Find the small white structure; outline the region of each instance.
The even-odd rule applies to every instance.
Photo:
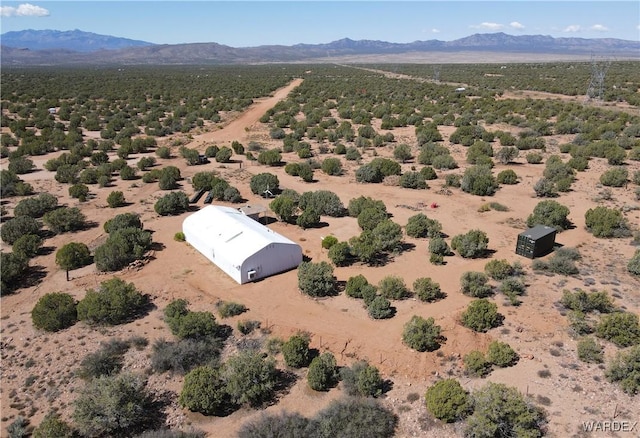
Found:
[[[188,216],[183,222],[183,231],[186,241],[236,281],[240,285],[298,267],[302,260],[302,251],[299,245],[266,227],[234,208],[210,205]]]

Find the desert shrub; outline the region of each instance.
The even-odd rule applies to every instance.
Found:
[[[76,426],[83,436],[110,436],[127,435],[145,428],[147,424],[155,415],[152,399],[146,388],[146,382],[142,377],[126,373],[112,376],[102,376],[92,380],[81,390],[75,402],[73,417]]]
[[[484,165],[476,165],[466,169],[462,177],[460,186],[463,191],[480,196],[490,196],[494,194],[498,187],[497,181],[491,172],[491,167]]]
[[[616,168],[607,169],[600,177],[600,183],[605,186],[612,187],[622,187],[627,183],[629,175],[627,169],[622,167],[614,167]]]
[[[229,148],[225,146],[224,146],[216,153],[215,158],[216,162],[221,163],[228,163],[232,157],[233,153],[232,149]]]
[[[328,235],[330,236],[325,236],[322,240],[321,244],[322,248],[326,249],[330,249],[333,246],[338,243],[338,239],[334,236]]]
[[[328,175],[342,175],[342,165],[340,159],[336,158],[327,158],[323,160],[321,167],[322,171]]]
[[[409,290],[408,290],[402,278],[397,276],[389,275],[380,280],[378,285],[378,289],[383,297],[388,299],[401,300],[410,297],[413,293]]]
[[[434,281],[430,278],[419,278],[414,281],[413,286],[414,293],[416,294],[421,301],[428,302],[432,302],[446,297],[446,294],[440,289],[440,284]]]
[[[478,230],[471,230],[465,234],[462,234],[454,236],[451,243],[451,246],[453,250],[458,252],[463,258],[476,258],[484,256],[488,247],[488,242],[489,240],[485,232]]]
[[[500,184],[505,184],[510,185],[517,184],[518,180],[517,174],[511,169],[507,169],[498,173],[497,178],[497,182]]]
[[[310,228],[318,226],[321,218],[320,213],[312,208],[308,208],[301,213],[296,219],[296,225],[304,229]]]
[[[260,352],[252,351],[245,351],[229,358],[226,363],[222,371],[222,377],[226,384],[226,390],[230,397],[232,402],[239,405],[248,404],[252,406],[258,406],[272,398],[277,384],[277,371],[273,359],[264,358]]]
[[[70,197],[75,198],[82,202],[86,201],[87,197],[89,193],[89,188],[85,184],[79,183],[73,185],[69,187],[68,192]]]
[[[110,219],[106,221],[103,227],[106,232],[110,234],[115,232],[120,229],[130,228],[134,228],[142,230],[143,226],[139,214],[135,213],[121,213]]]
[[[317,211],[319,214],[334,217],[340,217],[344,215],[345,211],[344,205],[335,193],[327,190],[317,190],[319,191],[306,192],[301,195],[298,200],[298,207],[303,210],[311,209]]]
[[[503,280],[499,286],[500,292],[504,294],[509,300],[512,305],[517,306],[522,302],[517,298],[524,294],[526,290],[526,286],[519,278],[513,277],[508,277]]]
[[[33,431],[32,438],[73,438],[75,434],[73,429],[63,420],[57,412],[51,411],[45,416],[41,422]]]
[[[216,304],[219,313],[222,318],[226,318],[239,315],[249,310],[245,305],[239,303],[227,301],[221,301]]]
[[[567,315],[569,322],[569,331],[572,336],[577,337],[593,333],[595,330],[594,326],[584,313],[579,311],[570,311]]]
[[[444,154],[440,155],[434,157],[431,164],[434,169],[441,169],[439,170],[448,169],[455,169],[459,167],[453,156],[448,154]]]
[[[486,263],[484,269],[485,273],[490,277],[495,280],[503,280],[506,278],[514,275],[514,269],[508,261],[504,259],[495,259]]]
[[[273,193],[279,190],[279,180],[277,176],[273,174],[269,173],[260,173],[252,177],[250,181],[250,188],[253,194],[262,195],[268,190]]]
[[[558,188],[556,183],[546,178],[541,178],[535,183],[533,188],[535,193],[537,197],[545,197],[549,198],[558,196]]]
[[[375,207],[369,207],[362,210],[358,216],[358,224],[362,230],[373,230],[378,224],[387,219],[387,212]]]
[[[421,168],[419,172],[421,176],[424,180],[432,180],[437,179],[437,174],[433,167],[429,166],[424,166],[426,167]]]
[[[357,198],[353,198],[349,201],[347,209],[349,216],[357,218],[364,210],[368,208],[372,208],[377,209],[382,211],[386,214],[387,210],[385,205],[382,201],[373,199],[369,197],[361,196]]]
[[[497,310],[497,305],[484,298],[480,298],[471,302],[461,316],[461,321],[464,326],[478,332],[485,332],[492,328],[496,327],[502,324],[503,317]]]
[[[120,176],[122,180],[132,180],[136,179],[137,175],[137,169],[128,165],[124,165],[120,170]]]
[[[462,387],[456,379],[445,379],[437,382],[428,388],[425,395],[425,401],[428,411],[436,418],[445,422],[449,423],[457,421],[465,417],[471,412],[472,408],[471,401],[468,393]]]
[[[28,431],[29,427],[29,420],[25,418],[21,415],[18,415],[7,427],[8,438],[26,438],[30,436]]]
[[[20,217],[15,217],[3,223],[0,229],[0,237],[2,241],[12,246],[22,235],[29,234],[38,235],[41,228],[41,225],[33,218],[29,216],[18,216]]]
[[[351,249],[347,242],[338,242],[330,247],[328,252],[328,256],[332,263],[337,266],[345,266],[349,264],[352,258]]]
[[[619,384],[625,393],[632,395],[637,394],[640,390],[640,346],[634,346],[628,350],[618,352],[605,371],[605,375],[608,381]]]
[[[126,266],[131,262],[142,258],[151,245],[151,233],[137,228],[129,227],[116,230],[110,233],[109,237],[106,242],[95,249],[94,260],[99,271],[116,271]]]
[[[615,307],[612,300],[608,295],[606,291],[596,292],[587,292],[581,289],[579,289],[574,292],[564,290],[560,303],[568,309],[585,313],[596,311],[603,313],[609,313],[614,311]]]
[[[627,269],[631,274],[636,276],[640,276],[640,250],[636,250],[633,256],[629,261],[627,265]]]
[[[125,200],[123,192],[119,191],[113,191],[108,195],[107,199],[107,203],[110,208],[115,208],[120,207],[125,205]]]
[[[597,237],[607,238],[614,237],[626,237],[631,234],[627,221],[620,210],[599,206],[588,210],[585,214],[585,223],[587,230]]]
[[[154,371],[161,373],[169,371],[180,374],[184,374],[196,367],[206,365],[216,365],[220,354],[221,346],[221,342],[214,339],[181,339],[175,342],[170,342],[163,339],[158,339],[154,344],[152,348],[151,361],[151,366]]]
[[[8,170],[18,175],[29,173],[33,169],[36,167],[32,160],[24,156],[9,156]]]
[[[62,207],[48,212],[43,216],[43,220],[46,226],[54,233],[58,234],[80,230],[86,226],[86,217],[78,208],[72,207]]]
[[[305,333],[299,333],[292,336],[282,345],[282,351],[285,362],[288,366],[295,368],[299,368],[307,366],[311,359],[309,347],[310,339],[309,335]]]
[[[179,404],[193,412],[198,412],[207,415],[214,415],[223,412],[229,402],[229,397],[226,390],[225,383],[218,368],[206,365],[195,368],[190,371],[185,377],[183,386],[178,399]]]
[[[494,436],[507,437],[514,436],[539,437],[544,435],[544,429],[546,418],[545,412],[529,403],[517,389],[496,383],[489,383],[474,392],[471,396],[475,411],[466,419],[465,437],[479,437]]]
[[[367,310],[370,317],[374,319],[385,319],[393,317],[395,313],[395,308],[392,307],[390,301],[386,298],[380,295],[378,295],[370,301],[367,305]]]
[[[345,287],[345,292],[347,296],[354,298],[363,298],[362,293],[362,289],[366,286],[370,285],[368,281],[362,274],[358,274],[358,275],[350,277],[347,281]]]
[[[252,320],[241,320],[237,322],[237,329],[241,334],[246,335],[250,334],[250,333],[259,328],[260,328],[261,325],[260,321]]]
[[[77,320],[77,305],[75,300],[70,294],[59,292],[44,294],[38,301],[31,312],[32,321],[35,327],[46,331],[53,332],[65,329],[73,325]]]
[[[462,293],[465,295],[476,298],[484,298],[490,296],[493,292],[491,285],[488,284],[489,278],[487,275],[481,272],[468,271],[463,273],[460,280]]]
[[[398,420],[397,416],[390,410],[384,407],[375,400],[367,399],[338,399],[322,410],[313,418],[307,427],[307,432],[303,436],[323,438],[336,437],[366,437],[389,438],[394,436]]]
[[[78,319],[84,321],[91,323],[114,325],[123,323],[140,314],[143,309],[148,305],[148,298],[139,292],[133,283],[128,283],[118,278],[113,278],[102,282],[97,290],[91,289],[87,290],[85,297],[77,304]]]
[[[359,361],[354,363],[351,367],[344,367],[340,369],[340,376],[344,386],[345,392],[349,395],[353,396],[372,397],[378,397],[383,394],[384,385],[384,381],[380,375],[379,370],[374,366],[365,361]]]
[[[429,242],[428,248],[429,252],[433,255],[445,256],[449,255],[451,251],[449,247],[444,238],[437,236],[439,237],[433,237]]]
[[[566,218],[569,214],[569,209],[565,206],[553,200],[545,200],[538,203],[531,214],[527,219],[527,226],[532,227],[538,225],[544,225],[556,228],[557,231],[562,231],[567,229],[571,226],[571,222]]]
[[[322,261],[317,263],[309,262],[302,262],[298,268],[298,288],[304,293],[312,297],[321,297],[334,295],[336,292],[336,284],[332,266],[326,262]]]
[[[85,356],[81,362],[78,371],[78,375],[84,379],[90,379],[108,375],[114,375],[119,373],[123,366],[123,355],[129,350],[129,343],[118,339],[113,339],[108,342],[103,342],[98,350]]]
[[[638,315],[630,312],[615,312],[602,317],[596,328],[596,335],[601,338],[605,339],[612,342],[617,346],[622,348],[640,344],[640,327]]]
[[[578,341],[577,346],[577,350],[578,358],[584,362],[593,363],[602,363],[604,360],[604,356],[602,347],[594,338],[590,336],[586,336]]]
[[[519,359],[519,355],[506,343],[498,341],[494,341],[489,344],[487,355],[487,360],[491,363],[499,367],[507,367],[515,365]]]
[[[405,230],[406,234],[411,237],[418,238],[431,237],[429,238],[439,237],[441,233],[442,227],[441,223],[437,220],[428,218],[425,214],[419,212],[418,214],[411,216],[408,220]]]
[[[35,257],[39,252],[43,244],[43,240],[40,236],[33,234],[24,234],[15,241],[12,246],[12,252],[18,256],[28,259]]]
[[[174,318],[168,318],[167,322],[173,334],[181,339],[191,339],[198,340],[213,339],[220,335],[221,329],[217,322],[215,317],[211,312],[205,311],[198,312],[194,311],[189,311],[185,314]]]
[[[326,391],[337,384],[339,376],[336,360],[332,353],[326,352],[314,358],[310,363],[307,375],[307,381],[310,388],[316,391]]]
[[[441,327],[435,324],[432,317],[425,319],[415,314],[404,326],[402,338],[404,344],[413,349],[420,352],[437,350],[445,339],[441,334]]]
[[[495,154],[496,159],[503,164],[507,164],[513,161],[519,154],[519,149],[515,147],[510,146],[506,146],[499,149]]]
[[[14,209],[14,217],[29,216],[35,219],[42,217],[46,213],[58,207],[58,201],[56,197],[48,193],[42,193],[35,197],[31,197],[20,200],[16,205]]]
[[[205,150],[205,157],[210,158],[215,158],[220,149],[217,145],[209,145],[211,146],[207,146]]]
[[[92,258],[89,249],[86,244],[79,242],[71,242],[58,249],[55,258],[56,263],[60,268],[68,271],[69,270],[77,269],[92,263]]]
[[[29,261],[22,254],[0,252],[0,267],[1,271],[0,278],[0,295],[4,296],[10,293],[19,287],[25,276],[29,267]]]
[[[160,216],[174,215],[178,215],[188,210],[189,208],[189,201],[188,197],[185,193],[180,191],[181,192],[175,192],[169,193],[158,199],[154,205],[154,209]]]
[[[245,422],[240,428],[237,437],[242,438],[292,437],[313,436],[309,426],[310,420],[297,413],[291,413],[284,411],[279,413],[262,413],[257,418]]]
[[[257,161],[261,164],[269,166],[275,166],[280,164],[282,160],[282,156],[279,149],[271,149],[269,150],[263,151],[258,154]]]
[[[293,222],[297,208],[297,204],[291,197],[281,194],[274,199],[269,205],[270,209],[276,214],[281,221],[289,223]]]
[[[580,258],[579,252],[576,249],[563,247],[556,250],[554,254],[547,262],[540,260],[535,260],[531,267],[535,270],[546,270],[563,275],[576,275],[579,271],[574,261]]]
[[[484,377],[490,373],[492,369],[491,363],[487,360],[482,352],[477,350],[473,350],[467,354],[463,358],[463,362],[466,375],[467,374],[474,377]]]
[[[445,186],[448,187],[460,187],[461,181],[461,176],[457,174],[449,174],[445,175]]]
[[[380,183],[384,178],[383,174],[379,168],[374,166],[371,164],[365,164],[358,168],[355,173],[356,181],[366,183]]]

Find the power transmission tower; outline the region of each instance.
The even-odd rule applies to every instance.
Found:
[[[586,101],[594,100],[601,103],[603,101],[604,83],[607,72],[611,65],[611,60],[607,59],[598,61],[593,54],[591,60],[591,76],[586,95]]]

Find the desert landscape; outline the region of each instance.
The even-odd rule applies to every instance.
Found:
[[[586,228],[585,213],[598,206],[621,210],[633,233],[640,224],[637,180],[619,187],[603,187],[600,176],[611,167],[606,158],[590,157],[586,170],[577,172],[570,188],[552,199],[569,208],[570,227],[556,235],[558,246],[578,249],[577,274],[565,275],[533,269],[534,261],[514,253],[518,234],[527,229],[527,218],[544,198],[536,196],[535,186],[542,176],[547,158],[557,154],[565,163],[572,157],[560,146],[573,143],[578,133],[545,134],[542,165],[527,162],[525,149],[507,163],[494,162],[493,175],[512,168],[518,176],[517,184],[502,184],[492,196],[477,196],[445,183],[446,174],[462,175],[471,165],[467,160],[468,147],[449,140],[459,126],[446,124],[436,126],[459,169],[436,169],[437,179],[427,181],[429,188],[413,190],[399,186],[398,177],[388,177],[381,183],[357,182],[356,169],[377,157],[394,159],[394,147],[409,144],[412,157],[399,163],[403,174],[421,168],[415,125],[382,129],[380,117],[369,122],[377,133],[391,132],[394,140],[378,147],[358,147],[363,158],[351,162],[331,152],[336,144],[311,139],[313,160],[340,157],[344,171],[339,175],[328,175],[316,168],[312,183],[285,172],[285,166],[267,166],[235,153],[231,162],[190,165],[179,155],[182,146],[204,154],[207,147],[258,144],[265,150],[282,147],[282,140],[272,138],[273,121],[261,122],[262,117],[323,71],[309,65],[305,73],[239,111],[222,111],[220,122],[207,122],[187,134],[178,132],[157,139],[157,145],[171,148],[171,158],[157,158],[156,167],[175,166],[181,171],[180,191],[192,196],[191,178],[199,172],[213,172],[239,190],[245,203],[213,202],[221,206],[263,205],[269,228],[300,244],[306,261],[332,263],[322,241],[328,235],[344,242],[361,233],[357,217],[322,217],[320,226],[305,228],[281,221],[268,208],[271,201],[251,192],[249,183],[253,176],[266,171],[277,175],[281,188],[299,192],[326,190],[336,193],[345,206],[360,195],[384,202],[392,221],[404,227],[418,212],[441,223],[445,240],[478,228],[488,235],[489,256],[466,258],[454,253],[441,266],[429,262],[429,239],[402,235],[403,249],[390,255],[384,264],[355,263],[333,267],[338,285],[361,273],[374,286],[389,275],[401,277],[410,289],[416,279],[427,277],[438,283],[447,297],[428,303],[415,297],[391,301],[396,313],[389,319],[371,319],[363,302],[342,292],[330,297],[313,298],[299,291],[297,269],[240,286],[187,243],[174,239],[186,217],[204,205],[202,199],[183,214],[160,216],[153,206],[166,193],[154,183],[114,178],[108,187],[90,186],[90,197],[84,202],[69,196],[68,185],[56,181],[56,172],[45,170],[45,162],[62,154],[62,150],[31,157],[36,169],[18,176],[38,193],[53,194],[63,206],[77,207],[93,225],[76,232],[51,235],[30,265],[37,278],[7,295],[3,290],[1,303],[2,353],[1,397],[2,436],[10,436],[6,428],[21,415],[35,428],[53,408],[72,425],[74,401],[86,381],[76,375],[82,359],[110,339],[145,338],[148,343],[125,354],[123,370],[146,375],[151,393],[164,397],[164,427],[179,430],[199,429],[211,437],[235,437],[243,424],[267,413],[296,412],[309,418],[342,396],[342,383],[327,391],[313,391],[306,383],[306,368],[292,369],[284,364],[281,353],[274,353],[279,369],[287,369],[295,379],[274,401],[258,409],[244,406],[226,416],[206,416],[179,406],[178,399],[185,376],[151,371],[151,347],[157,340],[173,338],[162,311],[175,299],[187,299],[190,310],[213,312],[220,323],[234,327],[222,357],[233,355],[248,338],[263,346],[275,337],[285,340],[299,332],[309,333],[311,348],[332,353],[340,367],[366,359],[390,383],[378,401],[398,416],[395,437],[451,437],[464,435],[464,422],[445,423],[434,418],[425,406],[424,392],[438,380],[455,377],[468,392],[492,382],[503,383],[518,390],[527,400],[546,411],[545,436],[637,436],[639,430],[584,432],[583,424],[592,421],[640,421],[640,402],[604,376],[607,363],[622,349],[603,339],[604,363],[588,363],[577,358],[578,338],[571,333],[567,310],[560,303],[564,291],[606,291],[615,306],[637,315],[640,311],[640,279],[626,267],[636,252],[637,238],[597,238]],[[32,324],[31,311],[41,297],[52,292],[67,292],[77,300],[113,276],[132,283],[151,299],[152,308],[142,316],[124,324],[101,327],[80,322],[56,333],[39,330]],[[72,241],[85,243],[92,251],[106,241],[105,221],[125,211],[138,214],[145,230],[151,230],[153,245],[144,258],[117,272],[100,272],[94,263],[67,273],[56,262],[56,249]],[[461,292],[461,275],[468,271],[483,272],[489,260],[503,260],[521,264],[526,290],[519,305],[512,305],[493,280],[491,300],[505,318],[501,325],[484,332],[476,332],[461,324],[462,315],[473,298]],[[495,340],[508,343],[520,357],[513,366],[495,369],[485,377],[474,377],[465,372],[464,356],[475,350],[484,351]],[[627,115],[626,125],[638,125],[637,107],[611,102],[587,102],[581,97],[513,89],[498,99],[533,102],[563,101]],[[434,319],[446,339],[435,351],[419,352],[402,343],[403,328],[413,315]],[[249,309],[241,315],[221,319],[215,307],[220,301],[241,303]],[[516,137],[525,129],[502,122],[488,123],[480,117],[477,123],[488,131],[510,132]],[[261,328],[246,336],[235,329],[239,320],[257,320]],[[127,205],[110,209],[106,198],[114,190],[122,191]],[[22,197],[3,197],[4,224]],[[630,176],[640,171],[640,162],[625,158],[624,165]],[[388,81],[417,82],[415,77],[389,72]],[[488,99],[471,85],[463,100]],[[303,161],[296,152],[282,152],[282,163]],[[157,156],[152,151],[127,157],[132,167],[144,156]],[[100,131],[83,131],[84,140],[100,138]],[[501,211],[485,207],[491,202],[507,207]],[[380,64],[366,71],[379,77]],[[11,252],[11,245],[2,242],[2,252]],[[341,120],[337,106],[329,116]],[[0,164],[6,170],[10,158],[3,157]],[[2,135],[13,132],[3,124]],[[296,119],[304,119],[302,108]]]

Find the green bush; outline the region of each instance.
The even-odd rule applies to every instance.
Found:
[[[533,227],[537,225],[544,225],[556,228],[557,231],[562,231],[567,229],[571,226],[571,222],[566,218],[569,214],[569,209],[565,206],[553,200],[546,200],[538,203],[531,214],[527,219],[527,227]]]
[[[518,180],[518,177],[514,170],[508,169],[507,169],[498,173],[497,178],[497,182],[500,184],[505,184],[510,185],[517,184]]]
[[[126,203],[123,192],[119,191],[113,191],[108,195],[107,199],[107,203],[110,208],[117,208],[125,205]]]
[[[407,225],[405,227],[405,231],[408,236],[416,238],[423,238],[427,237],[432,238],[440,237],[442,228],[441,223],[434,219],[430,219],[424,213],[418,213],[408,219]]]
[[[269,173],[260,173],[252,177],[250,181],[250,188],[252,193],[262,196],[265,192],[267,190],[271,191],[273,194],[279,190],[279,181],[277,176],[273,174]]]
[[[600,177],[600,183],[605,186],[612,187],[622,187],[627,184],[629,175],[627,169],[622,167],[617,167],[606,170]]]
[[[328,256],[332,263],[337,266],[347,266],[350,262],[352,257],[350,245],[346,242],[338,242],[330,247],[328,252]]]
[[[92,380],[81,390],[74,404],[73,419],[80,433],[84,436],[112,436],[129,435],[132,431],[143,429],[157,414],[151,397],[146,388],[146,382],[142,377],[127,373],[110,376],[102,376]]]
[[[469,437],[485,437],[494,436],[509,437],[513,436],[540,437],[544,435],[546,416],[543,410],[530,404],[517,389],[496,383],[490,383],[472,393],[472,402],[474,406],[474,412],[467,418],[464,436]]]
[[[129,348],[129,343],[117,339],[113,339],[108,342],[101,344],[101,348],[95,352],[87,355],[81,362],[78,371],[78,375],[84,379],[90,379],[102,376],[113,375],[118,374],[121,370],[123,366],[123,357]]]
[[[80,230],[86,226],[86,217],[77,207],[62,207],[46,213],[43,217],[43,221],[48,228],[54,233],[58,234]]]
[[[489,196],[493,195],[499,186],[496,178],[492,175],[491,168],[485,165],[476,165],[466,169],[462,177],[460,185],[461,189],[466,192],[479,196]]]
[[[488,244],[489,240],[485,232],[478,230],[471,230],[465,234],[457,235],[453,237],[451,244],[452,249],[460,254],[464,258],[477,258],[482,257],[485,255],[488,248]]]
[[[612,300],[608,295],[606,291],[596,292],[587,292],[581,289],[579,289],[574,292],[564,290],[560,303],[568,309],[585,313],[596,311],[603,313],[609,313],[615,310],[615,307]]]
[[[454,379],[446,379],[439,381],[427,389],[425,396],[426,407],[431,414],[436,418],[445,422],[449,423],[457,421],[465,417],[471,412],[472,408],[471,401],[468,393],[462,387],[458,381]]]
[[[338,243],[338,239],[334,236],[328,235],[330,236],[325,236],[322,240],[321,244],[322,248],[327,249],[329,249]]]
[[[414,293],[416,294],[421,301],[428,302],[433,302],[445,298],[446,294],[440,289],[440,284],[434,281],[430,278],[419,278],[414,281],[413,286]]]
[[[380,280],[378,285],[378,289],[383,297],[389,299],[397,300],[401,300],[412,296],[412,292],[409,290],[407,288],[402,277],[397,276],[389,275]]]
[[[300,333],[290,337],[282,346],[282,351],[285,362],[289,367],[297,368],[306,367],[309,363],[311,359],[309,347],[310,339],[308,334]]]
[[[313,210],[319,213],[319,214],[334,217],[340,217],[344,215],[345,209],[339,197],[333,192],[326,190],[319,190],[317,191],[311,191],[303,193],[298,200],[298,207],[305,211],[309,209]]]
[[[585,223],[587,230],[597,237],[608,238],[612,237],[617,238],[622,237],[626,237],[631,235],[627,221],[620,210],[599,206],[588,210],[585,214]]]
[[[605,375],[608,381],[619,384],[625,393],[632,395],[636,395],[640,390],[640,346],[634,346],[628,350],[618,352],[605,371]]]
[[[58,249],[55,258],[56,263],[60,268],[68,271],[69,270],[77,269],[92,263],[92,258],[89,249],[86,244],[79,242],[71,242]]]
[[[103,227],[107,233],[111,234],[120,229],[129,228],[136,228],[142,230],[143,226],[139,214],[135,213],[121,213],[110,219],[106,221]]]
[[[320,297],[336,295],[336,281],[333,272],[333,267],[325,261],[316,263],[312,262],[302,262],[298,268],[298,288],[304,293],[312,297]]]
[[[464,326],[478,332],[485,332],[492,328],[496,327],[502,324],[503,317],[497,310],[497,305],[483,298],[472,301],[468,306],[467,309],[461,316],[461,321]]]
[[[41,248],[43,244],[43,240],[40,236],[33,234],[24,234],[15,241],[12,246],[12,252],[18,256],[28,259],[35,257],[39,253]]]
[[[493,290],[490,284],[488,284],[489,278],[487,275],[481,272],[468,271],[463,273],[460,280],[462,293],[465,295],[476,298],[484,298],[493,294]]]
[[[14,209],[14,217],[29,216],[35,219],[42,217],[46,213],[58,207],[58,201],[56,197],[48,193],[42,193],[35,197],[31,197],[20,200],[16,205]]]
[[[640,250],[636,250],[633,256],[629,261],[627,265],[627,269],[631,274],[636,276],[640,276]]]
[[[307,381],[310,388],[316,391],[326,391],[337,384],[339,375],[336,360],[332,353],[326,352],[314,358],[310,363],[307,375]]]
[[[345,391],[348,395],[366,397],[378,397],[383,394],[384,385],[384,381],[381,377],[378,369],[374,366],[365,361],[359,361],[354,363],[351,367],[344,367],[340,369],[340,376],[344,386]]]
[[[577,346],[577,350],[578,358],[584,362],[593,363],[602,363],[604,360],[604,356],[602,347],[594,338],[590,336],[586,336],[578,341]]]
[[[445,339],[441,334],[441,327],[435,324],[432,317],[426,319],[416,315],[414,315],[404,326],[402,337],[403,343],[414,350],[421,352],[437,350]]]
[[[617,312],[603,316],[596,328],[596,335],[601,338],[605,339],[612,342],[619,347],[623,348],[640,344],[640,327],[638,315],[628,312]]]
[[[3,242],[12,245],[23,235],[28,234],[38,235],[40,230],[41,226],[35,219],[29,216],[18,216],[3,223],[0,229],[0,236]]]
[[[78,183],[80,184],[75,184],[68,188],[68,192],[70,197],[75,198],[82,202],[86,201],[89,193],[89,187],[84,184]]]
[[[271,150],[261,151],[258,155],[257,161],[261,164],[271,166],[275,166],[281,163],[282,159],[281,153],[279,149],[272,149]]]
[[[374,319],[385,319],[393,317],[395,313],[395,308],[392,307],[390,301],[386,298],[382,296],[378,295],[373,298],[367,305],[367,310],[370,317]]]
[[[362,293],[363,288],[370,285],[367,279],[362,274],[358,274],[358,275],[350,277],[347,281],[345,287],[345,294],[350,297],[355,298],[363,298]]]
[[[216,304],[219,313],[222,318],[226,318],[236,316],[248,311],[248,308],[244,305],[239,303],[226,301],[221,301]]]
[[[154,208],[155,212],[162,216],[173,215],[178,215],[189,210],[189,200],[187,195],[183,192],[173,192],[165,195],[156,201]]]
[[[258,406],[267,401],[272,399],[277,385],[277,372],[273,359],[265,359],[260,352],[252,351],[245,351],[229,358],[226,363],[222,371],[222,377],[226,384],[226,390],[230,396],[232,402],[239,405],[248,404],[252,406]]]
[[[33,431],[32,438],[72,438],[75,436],[74,431],[60,416],[57,412],[51,411],[44,418],[38,426]]]
[[[519,359],[519,355],[506,343],[498,341],[494,341],[489,344],[487,355],[487,360],[491,363],[499,367],[509,367],[515,365]]]
[[[0,252],[0,267],[1,271],[0,278],[0,295],[4,296],[10,293],[19,287],[24,280],[29,266],[29,261],[23,255],[12,253]]]
[[[152,348],[151,361],[151,366],[154,372],[162,373],[169,371],[183,375],[196,367],[206,365],[217,365],[222,345],[217,339],[204,338],[206,339],[181,339],[175,342],[169,342],[163,339],[158,339],[154,344]]]
[[[484,270],[486,274],[490,277],[495,280],[503,280],[515,274],[515,270],[507,260],[503,259],[496,259],[490,261],[485,264]]]
[[[340,159],[336,158],[327,158],[323,160],[321,167],[322,171],[328,175],[341,175],[343,170],[342,169],[342,165]]]
[[[84,321],[91,323],[113,325],[121,324],[128,321],[141,313],[148,303],[148,298],[138,291],[133,283],[128,283],[118,278],[113,278],[102,282],[97,290],[91,289],[87,290],[85,297],[77,304],[78,319]]]
[[[463,357],[463,361],[466,374],[475,377],[484,377],[490,373],[492,369],[491,363],[486,360],[485,356],[482,352],[477,350],[473,350],[467,354]]]
[[[435,255],[443,257],[448,255],[452,252],[443,237],[432,237],[429,242],[428,249],[431,255]]]
[[[229,402],[229,397],[227,393],[225,383],[221,377],[219,369],[206,365],[195,368],[189,372],[185,377],[183,386],[178,399],[179,404],[193,412],[197,412],[207,415],[213,415],[224,412]]]
[[[74,298],[70,294],[59,292],[44,294],[38,301],[32,310],[31,314],[33,323],[35,327],[46,331],[53,332],[67,328],[73,325],[77,320],[77,304]]]
[[[228,163],[233,155],[233,151],[229,148],[225,146],[224,146],[216,153],[215,158],[216,162],[221,163]]]
[[[211,312],[205,311],[198,312],[194,311],[189,311],[185,314],[172,318],[168,318],[167,322],[173,334],[179,338],[184,339],[193,339],[197,340],[204,339],[209,339],[217,337],[220,332],[220,327],[217,322],[215,317]]]
[[[349,216],[357,218],[361,213],[363,211],[368,208],[374,208],[383,211],[386,215],[387,211],[385,204],[384,205],[383,201],[373,199],[369,197],[361,196],[357,198],[353,198],[349,201],[347,209]]]
[[[339,399],[330,403],[328,407],[320,411],[311,421],[307,427],[305,435],[281,435],[285,436],[328,437],[366,437],[389,438],[394,436],[398,421],[397,416],[390,410],[384,407],[375,400],[365,399]]]
[[[237,436],[240,438],[265,438],[266,433],[273,437],[294,437],[313,436],[309,430],[310,420],[297,413],[291,413],[284,411],[277,413],[263,413],[256,418],[245,422],[241,427]]]

